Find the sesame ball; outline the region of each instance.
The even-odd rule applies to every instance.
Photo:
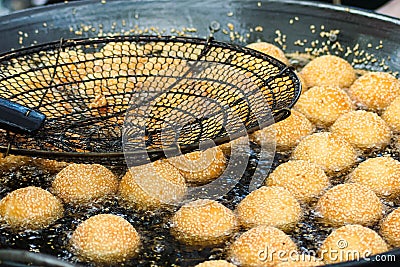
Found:
[[[200,199],[186,204],[179,209],[172,218],[171,234],[180,242],[187,245],[198,246],[207,246],[219,244],[223,242],[229,238],[237,228],[237,222],[236,217],[232,211],[223,205],[213,200],[204,199]]]
[[[376,193],[380,197],[391,199],[398,197],[400,194],[400,162],[390,157],[378,157],[376,158],[371,158],[359,164],[359,165],[351,174],[349,180],[350,182],[354,182],[362,184],[366,186]]]
[[[89,218],[80,224],[73,233],[70,242],[72,251],[77,255],[80,260],[85,261],[89,261],[99,263],[107,263],[107,264],[126,261],[136,255],[140,244],[140,236],[132,225],[122,217],[110,214],[101,214]]]
[[[330,131],[342,136],[344,138],[355,147],[364,150],[375,149],[379,149],[386,146],[390,142],[391,136],[391,131],[387,124],[375,113],[362,110],[358,110],[349,112],[340,116],[332,126]]]
[[[337,56],[329,55],[325,55],[316,58],[309,62],[300,72],[306,83],[309,87],[320,86],[337,86],[341,88],[346,88],[350,86],[356,79],[356,74],[352,66],[345,60]]]
[[[232,153],[237,152],[249,153],[250,149],[250,144],[249,139],[247,136],[243,136],[229,142],[222,144],[218,147],[223,151],[224,155],[229,157]]]
[[[294,108],[298,111],[305,115],[310,121],[316,125],[321,126],[329,126],[334,123],[339,116],[350,111],[355,109],[352,102],[346,92],[338,87],[328,86],[316,86],[311,88],[306,92],[303,93],[300,97]]]
[[[0,171],[8,171],[12,169],[18,168],[29,165],[34,165],[47,171],[51,173],[57,173],[67,166],[69,163],[53,160],[38,158],[34,158],[26,156],[7,155],[6,157],[0,154]]]
[[[395,247],[400,247],[400,208],[398,208],[393,211],[381,222],[380,229],[380,233],[385,239],[389,244]]]
[[[380,72],[370,72],[365,74],[360,77],[353,83],[349,89],[349,95],[354,101],[362,106],[367,108],[371,110],[378,111],[383,109],[387,107],[400,93],[400,81],[398,80],[392,75],[388,73]]]
[[[208,149],[204,151],[197,151],[193,152],[180,156],[168,159],[168,162],[178,169],[182,176],[185,178],[186,182],[196,184],[205,184],[210,182],[216,179],[224,172],[226,165],[226,160],[223,151],[218,147],[214,147]]]
[[[382,253],[387,251],[388,247],[384,240],[374,231],[366,227],[359,225],[348,225],[341,227],[331,233],[325,240],[320,248],[319,253],[326,264],[334,263],[353,260],[359,260],[372,255]]]
[[[32,186],[18,189],[6,195],[0,202],[0,221],[5,221],[5,223],[13,229],[22,230],[28,229],[35,230],[47,227],[63,216],[64,209],[62,203],[54,196],[49,192],[43,189]]]
[[[199,264],[194,267],[233,267],[237,266],[224,260],[212,260],[210,261],[206,261]]]
[[[300,205],[291,193],[285,188],[277,186],[263,186],[252,192],[241,201],[237,207],[236,211],[238,216],[239,221],[243,227],[248,228],[254,227],[260,225],[266,225],[276,227],[286,231],[291,230],[300,219],[302,212]]]
[[[289,65],[289,61],[282,50],[276,46],[270,43],[264,42],[258,42],[256,43],[252,43],[247,45],[246,47],[256,50],[260,52],[268,55],[277,59],[287,65]]]
[[[314,127],[310,121],[302,114],[292,109],[290,116],[284,120],[256,132],[251,135],[251,139],[258,144],[261,145],[265,143],[272,143],[271,139],[275,137],[277,151],[285,151],[289,150],[293,148],[305,137],[309,135],[314,131]]]
[[[291,239],[291,238],[282,231],[276,228],[263,225],[251,229],[241,235],[229,248],[229,257],[232,262],[240,266],[249,267],[273,266],[289,256],[292,253],[297,252],[297,246]],[[278,256],[277,250],[280,252]]]
[[[319,133],[315,133],[304,138],[295,149],[292,154],[292,158],[295,160],[305,160],[319,165],[326,173],[331,174],[346,170],[355,163],[357,156],[356,152],[352,146],[347,141],[341,137],[328,132],[321,132]]]
[[[383,113],[381,117],[387,124],[392,130],[394,132],[399,133],[400,131],[400,97],[397,97],[386,109]]]
[[[295,253],[297,254],[292,253],[295,255],[289,255],[289,258],[288,258],[283,261],[278,263],[275,267],[305,267],[320,266],[324,265],[324,262],[320,259],[313,256],[311,256],[307,254],[303,254]]]
[[[118,179],[112,172],[102,165],[96,164],[71,164],[60,171],[56,176],[52,183],[52,192],[60,198],[66,203],[75,204],[86,204],[96,200],[100,200],[108,196],[116,193],[118,186]]]
[[[129,169],[121,180],[118,192],[121,204],[129,208],[132,208],[140,210],[154,210],[179,203],[183,199],[187,191],[187,187],[184,178],[176,168],[169,164],[167,160],[159,160],[154,162],[139,166],[136,166]]]
[[[25,156],[7,155],[5,158],[2,153],[0,156],[0,170],[3,171],[7,171],[13,168],[18,168],[22,166],[24,166],[32,162],[32,158]]]
[[[373,191],[363,185],[355,183],[350,183],[346,184],[340,184],[327,191],[319,200],[315,209],[321,214],[324,221],[333,225],[355,224],[359,224],[367,226],[372,225],[382,217],[383,207],[379,199]]]
[[[330,184],[328,178],[321,167],[313,163],[301,160],[292,160],[278,166],[268,177],[266,183],[269,186],[278,186],[286,188],[298,201],[306,203],[316,199]]]

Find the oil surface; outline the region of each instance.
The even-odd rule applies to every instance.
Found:
[[[122,216],[132,224],[140,234],[142,243],[139,256],[125,263],[126,266],[193,266],[201,262],[212,259],[225,259],[228,246],[243,230],[236,234],[228,241],[220,246],[201,249],[180,244],[170,235],[170,220],[176,209],[153,212],[139,212],[119,207],[117,196],[100,203],[93,203],[88,206],[75,207],[68,205],[64,205],[65,209],[64,217],[60,219],[50,227],[42,230],[34,231],[13,232],[4,225],[0,226],[0,248],[21,249],[34,252],[39,252],[55,256],[63,260],[88,266],[94,266],[90,263],[80,262],[68,249],[68,242],[75,228],[86,219],[97,214],[110,213]],[[19,188],[33,185],[49,190],[56,172],[47,170],[33,161],[28,161],[21,166],[13,166],[7,169],[0,170],[0,199],[10,192]],[[303,217],[295,229],[290,235],[299,247],[300,251],[317,252],[322,242],[331,232],[332,228],[324,224],[312,208],[313,203],[303,207]],[[237,185],[227,194],[218,200],[233,211],[242,199],[249,194],[249,183],[257,167],[265,176],[280,164],[289,160],[290,153],[276,153],[271,168],[266,164],[259,162],[260,147],[251,143],[250,158],[245,173]],[[389,155],[398,160],[400,159],[396,135],[389,146],[382,151],[363,154],[358,158],[359,162],[364,161],[366,158]],[[353,169],[329,178],[333,186],[343,182],[345,178]],[[390,202],[384,202],[386,215],[400,204],[398,203]],[[109,167],[120,178],[127,170],[120,167]],[[307,62],[292,61],[293,65],[298,69]],[[378,230],[376,225],[373,230]]]

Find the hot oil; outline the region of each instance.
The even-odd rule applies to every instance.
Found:
[[[13,232],[4,225],[0,228],[0,248],[20,249],[53,255],[63,260],[90,266],[94,264],[81,262],[70,252],[68,243],[74,229],[86,219],[97,214],[109,213],[121,216],[130,222],[141,235],[141,249],[138,257],[125,263],[126,266],[193,266],[200,262],[212,259],[225,259],[229,245],[243,230],[226,243],[212,248],[196,248],[183,245],[174,240],[169,231],[170,225],[169,221],[177,208],[153,212],[139,212],[124,208],[119,205],[117,197],[113,197],[102,202],[96,202],[86,206],[78,206],[64,205],[65,210],[64,217],[60,219],[50,227],[42,230],[34,231]],[[35,161],[31,161],[26,164],[2,171],[1,180],[2,187],[0,195],[1,199],[8,193],[19,188],[30,186],[39,186],[50,191],[51,182],[55,176],[55,172],[46,170],[43,166],[35,165]],[[331,232],[333,228],[325,224],[320,220],[320,216],[312,208],[315,202],[303,207],[303,217],[294,230],[290,235],[297,244],[300,250],[313,255],[317,253],[320,245]],[[250,153],[250,159],[245,173],[237,185],[219,201],[231,209],[235,209],[237,205],[249,192],[248,185],[254,172],[257,167],[260,148],[252,143]],[[390,155],[397,159],[400,152],[396,146],[390,145],[385,150],[360,157],[360,162],[369,157]],[[271,168],[265,168],[264,172],[267,173],[275,168],[280,164],[289,160],[290,152],[285,153],[276,153]],[[351,170],[344,173],[339,173],[330,181],[334,184],[343,183],[347,175]],[[385,202],[385,214],[389,212],[399,205],[392,202]],[[113,172],[121,176],[125,172],[125,168],[112,168]]]
[[[141,237],[141,250],[137,257],[125,263],[126,266],[194,266],[203,261],[215,259],[225,259],[227,255],[227,249],[233,240],[246,230],[242,229],[225,243],[218,246],[207,248],[198,248],[186,246],[177,242],[170,234],[170,220],[177,208],[153,212],[139,212],[119,206],[117,196],[104,201],[91,204],[87,206],[78,206],[64,205],[65,211],[64,216],[51,226],[43,230],[33,231],[13,232],[4,225],[0,227],[0,248],[20,249],[53,255],[63,260],[88,266],[95,266],[90,263],[81,262],[69,251],[69,240],[75,228],[86,219],[97,214],[109,213],[121,216],[130,222],[137,230]],[[19,164],[13,164],[1,170],[0,183],[0,199],[11,191],[28,186],[39,186],[50,191],[51,183],[58,170],[48,170],[41,164],[34,160],[25,159]],[[290,235],[299,247],[300,252],[316,255],[320,246],[326,237],[332,232],[333,228],[321,221],[320,215],[312,209],[318,199],[307,205],[302,205],[303,217]],[[250,193],[249,184],[256,169],[265,177],[279,165],[290,160],[290,151],[285,153],[276,152],[271,166],[269,162],[260,162],[260,147],[251,142],[250,156],[245,173],[236,186],[229,192],[218,200],[233,211],[241,200]],[[391,156],[399,161],[400,150],[397,144],[397,137],[395,137],[389,146],[382,151],[375,151],[360,155],[357,164],[371,157],[382,156]],[[294,55],[289,57],[293,66],[299,71],[311,58],[308,56]],[[346,172],[338,173],[330,178],[332,186],[343,183],[354,167]],[[385,201],[383,211],[387,214],[397,207],[399,203]],[[109,167],[113,172],[120,177],[127,171],[124,167]],[[372,229],[379,230],[377,224]]]
[[[193,266],[202,260],[224,258],[225,243],[218,247],[199,249],[181,245],[170,235],[170,225],[169,220],[177,209],[157,211],[139,212],[124,208],[119,205],[117,197],[113,197],[102,202],[94,202],[89,205],[75,207],[71,205],[64,204],[64,217],[55,222],[52,226],[42,230],[14,232],[5,225],[0,227],[0,248],[20,249],[48,254],[70,262],[91,266],[93,264],[80,262],[69,250],[69,240],[75,228],[82,222],[92,216],[103,213],[109,213],[121,216],[130,222],[141,236],[141,249],[138,256],[125,264],[129,266]],[[38,186],[50,191],[51,183],[56,173],[47,171],[40,166],[24,162],[24,165],[4,170],[1,177],[2,190],[0,195],[2,199],[7,193],[20,188],[30,186]],[[227,206],[234,208],[247,192],[241,186],[237,186],[222,200]],[[113,172],[123,174],[126,170],[122,168],[112,168]],[[245,181],[250,175],[247,171],[242,180]]]

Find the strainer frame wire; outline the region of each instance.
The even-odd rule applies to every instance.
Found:
[[[0,264],[2,263],[7,266],[7,264],[10,266],[26,266],[59,267],[83,267],[83,266],[75,263],[73,264],[59,259],[53,256],[41,253],[36,253],[23,250],[5,249],[0,249]]]
[[[90,38],[76,38],[51,42],[23,48],[0,54],[0,61],[6,61],[16,57],[26,56],[31,54],[51,50],[49,49],[57,50],[57,61],[53,68],[55,72],[58,66],[58,56],[63,49],[72,47],[99,44],[105,44],[115,42],[133,42],[140,43],[163,42],[175,42],[199,44],[202,43],[204,47],[201,55],[211,47],[221,48],[225,48],[253,56],[257,58],[271,62],[280,68],[280,72],[276,75],[270,77],[264,81],[264,86],[268,86],[269,81],[282,75],[286,72],[290,72],[290,76],[294,78],[295,82],[294,86],[295,90],[293,100],[285,107],[281,107],[273,116],[274,122],[264,125],[264,128],[274,123],[281,121],[290,116],[290,110],[295,104],[299,98],[302,90],[300,81],[292,67],[285,64],[273,57],[255,50],[235,44],[216,41],[211,37],[206,39],[195,37],[167,36],[141,35],[129,35],[127,36],[121,36]],[[143,158],[154,160],[163,157],[165,152],[174,153],[180,152],[187,153],[199,149],[199,143],[195,143],[190,145],[180,146],[178,145],[165,148],[146,150],[144,154],[143,151],[123,152],[66,152],[45,150],[12,148],[11,143],[6,146],[0,146],[0,152],[6,155],[11,154],[63,160],[64,159],[71,159],[81,161],[90,161],[91,158],[98,162],[111,162],[118,163],[126,157],[124,156]],[[217,146],[226,143],[244,135],[238,134],[212,139]],[[247,134],[260,130],[260,126],[257,125],[246,130]],[[49,85],[54,83],[52,78]]]

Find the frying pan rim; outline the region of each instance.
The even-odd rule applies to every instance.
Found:
[[[271,2],[283,4],[294,5],[309,7],[313,7],[321,9],[326,9],[335,11],[340,12],[344,12],[369,18],[383,21],[395,24],[396,25],[400,25],[400,18],[397,18],[375,12],[370,10],[342,5],[337,5],[326,3],[322,3],[313,1],[295,0],[264,0],[264,2]],[[84,6],[90,4],[99,4],[100,0],[82,0],[80,1],[76,1],[64,3],[56,3],[51,5],[41,6],[31,8],[23,10],[15,11],[5,15],[0,16],[0,22],[19,18],[23,16],[29,16],[36,13],[42,13],[62,7],[75,7]],[[150,3],[151,2],[170,2],[170,0],[142,0],[142,2]],[[107,2],[131,2],[133,1],[127,0],[107,0]],[[253,0],[239,0],[245,2],[256,2]],[[183,1],[185,0],[177,0],[173,2]],[[238,0],[232,0],[235,1],[240,1]]]

